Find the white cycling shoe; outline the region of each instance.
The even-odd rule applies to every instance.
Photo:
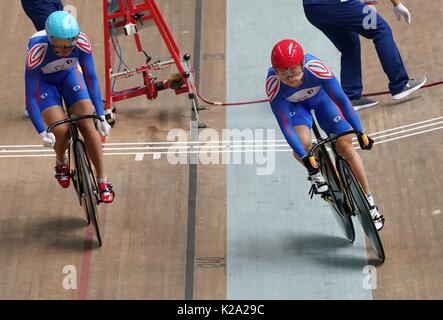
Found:
[[[328,189],[328,185],[320,171],[318,173],[311,175],[308,176],[308,180],[310,181],[312,185],[311,189],[312,189],[314,193],[319,194],[321,194],[327,192],[329,188]]]
[[[378,231],[379,231],[383,228],[385,219],[384,219],[383,215],[380,215],[379,211],[378,213],[378,208],[375,206],[371,206],[370,209],[370,213],[374,221],[375,226],[377,230]]]

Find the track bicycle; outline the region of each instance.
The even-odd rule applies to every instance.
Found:
[[[366,196],[352,169],[347,161],[338,151],[336,147],[336,142],[338,138],[350,134],[357,134],[361,132],[353,130],[337,135],[331,135],[327,138],[323,138],[319,131],[317,124],[314,121],[312,129],[317,140],[309,152],[309,156],[313,156],[318,160],[322,174],[329,186],[329,190],[320,195],[329,205],[333,214],[345,236],[349,241],[354,242],[355,238],[355,231],[351,217],[356,215],[378,259],[383,263],[385,259],[383,245],[370,212],[370,206]],[[311,189],[311,199],[315,190]]]

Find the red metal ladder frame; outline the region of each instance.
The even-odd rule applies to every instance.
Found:
[[[156,98],[158,91],[171,88],[168,81],[169,80],[157,81],[151,77],[149,71],[162,69],[175,64],[179,73],[183,78],[183,84],[178,88],[173,88],[177,94],[187,93],[198,120],[198,110],[200,110],[191,67],[189,62],[190,58],[189,54],[182,55],[161,14],[154,0],[146,0],[142,3],[134,5],[133,0],[118,0],[119,7],[117,11],[109,12],[109,4],[108,0],[103,0],[104,47],[105,49],[105,110],[109,124],[114,124],[114,116],[112,110],[113,103],[142,95],[146,95],[148,99],[152,100]],[[147,63],[132,70],[122,72],[115,74],[112,73],[110,44],[111,38],[110,28],[111,24],[117,17],[124,20],[114,24],[114,28],[124,28],[129,25],[143,24],[143,21],[153,20],[159,32],[171,55],[171,59],[163,62],[159,61],[151,64]],[[144,82],[142,86],[131,88],[116,92],[112,92],[111,83],[111,78],[125,78],[136,74],[142,74]],[[138,52],[144,52],[137,29],[135,29],[134,36]],[[200,127],[206,126],[201,123]]]

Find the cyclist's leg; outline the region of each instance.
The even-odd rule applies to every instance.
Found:
[[[336,146],[341,155],[347,160],[366,195],[370,208],[370,213],[374,220],[377,230],[381,230],[384,223],[384,218],[380,214],[374,202],[362,160],[358,153],[355,150],[352,144],[352,135],[347,135],[337,139]],[[329,135],[333,133],[338,134],[348,131],[352,129],[349,123],[345,119],[340,110],[329,97],[321,100],[316,109],[316,115],[320,125],[325,132]]]
[[[67,150],[68,146],[69,132],[67,123],[56,127],[52,131],[56,138],[56,142],[54,146],[54,152],[55,150],[57,161],[61,162],[65,160],[65,151]],[[41,114],[43,119],[48,126],[60,120],[67,119],[63,109],[60,105],[54,105],[43,110]]]
[[[62,88],[63,92],[63,96],[72,113],[78,116],[83,115],[90,115],[95,113],[95,110],[89,96],[88,90],[81,72],[76,68],[74,68],[66,77],[63,82]],[[98,178],[106,178],[103,162],[103,158],[102,143],[98,132],[95,128],[93,119],[86,119],[79,121],[78,125],[84,139],[88,154],[96,170]]]
[[[334,104],[332,100],[326,97],[320,101],[315,110],[316,116],[322,129],[329,135],[332,134],[340,134],[347,131],[352,130],[352,128],[343,115],[338,107]],[[342,156],[347,160],[366,194],[370,193],[369,186],[363,163],[361,158],[352,145],[352,135],[347,135],[338,139],[336,143],[337,149]]]
[[[65,119],[66,116],[61,106],[61,100],[59,91],[55,86],[44,81],[40,80],[39,85],[39,95],[38,104],[41,114],[42,119],[47,125],[51,125],[57,121]],[[54,146],[54,150],[56,154],[55,176],[59,184],[64,188],[68,188],[70,183],[70,170],[66,156],[66,150],[68,146],[69,131],[67,123],[54,128],[52,131],[56,138],[56,142]]]
[[[359,154],[357,153],[352,144],[352,135],[348,135],[339,138],[336,143],[337,148],[340,153],[346,158],[362,187],[366,195],[370,194],[370,189],[363,162]]]
[[[347,135],[337,139],[336,146],[341,155],[345,157],[352,169],[364,192],[365,192],[370,208],[370,213],[374,220],[377,230],[381,230],[384,223],[384,218],[380,214],[374,202],[362,160],[358,153],[355,150],[352,144],[352,135]],[[335,105],[331,99],[328,97],[321,100],[315,110],[318,121],[323,130],[329,135],[333,133],[337,135],[352,129],[349,123],[345,119],[339,108]]]
[[[302,143],[304,148],[307,152],[310,150],[311,144],[311,130],[307,125],[303,124],[299,125],[295,125],[294,128],[299,138]],[[301,160],[295,152],[293,152],[293,154],[296,160],[302,164],[304,163]]]
[[[291,123],[294,128],[299,139],[301,141],[306,152],[310,152],[309,151],[311,147],[312,139],[311,133],[312,123],[313,120],[309,108],[298,102],[290,113],[291,119]],[[328,187],[326,182],[319,169],[315,171],[308,171],[308,179],[314,187],[315,192],[319,193],[323,193],[327,191]],[[301,160],[294,151],[294,158],[299,162],[305,167],[305,165],[302,160]]]
[[[100,200],[105,203],[111,203],[113,200],[115,195],[105,173],[104,166],[102,144],[98,131],[95,128],[93,119],[85,119],[79,122],[79,127],[84,139],[88,154],[96,170]],[[62,88],[64,98],[72,113],[76,115],[90,115],[95,113],[94,107],[91,101],[87,87],[79,66],[76,66],[66,77],[63,82]]]
[[[88,154],[97,171],[97,175],[100,179],[106,176],[104,169],[103,161],[103,157],[102,142],[98,132],[95,127],[93,119],[87,119],[79,121],[79,128],[81,132],[84,139]],[[77,102],[71,106],[71,112],[78,116],[83,115],[89,115],[94,113],[94,109],[91,100],[82,100]]]
[[[58,121],[67,118],[61,106],[61,97],[59,91],[55,86],[44,81],[40,80],[39,85],[39,91],[40,95],[38,100],[38,104],[42,117],[46,124],[48,126]],[[65,160],[65,152],[68,146],[69,132],[67,123],[56,127],[52,131],[56,138],[56,142],[54,148],[58,162],[60,163]]]
[[[302,143],[305,150],[307,153],[310,149],[312,140],[311,136],[312,120],[312,116],[307,108],[298,102],[290,112],[291,119],[291,123],[299,138]],[[297,161],[302,162],[294,151],[294,156]]]

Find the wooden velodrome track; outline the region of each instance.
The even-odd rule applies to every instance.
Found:
[[[88,236],[82,212],[72,189],[62,191],[53,177],[54,157],[0,158],[0,299],[226,299],[226,171],[223,165],[200,166],[170,165],[165,157],[155,161],[148,154],[143,161],[135,161],[133,156],[105,156],[107,171],[116,191],[116,200],[112,205],[100,206],[104,244],[102,248],[89,250],[85,240]],[[443,298],[443,233],[441,183],[443,173],[442,130],[437,130],[377,145],[377,153],[362,153],[378,205],[388,219],[382,235],[388,260],[378,268],[378,289],[373,291],[374,299],[420,299]],[[225,95],[226,5],[224,0],[162,0],[157,3],[182,51],[191,53],[199,75],[199,89],[207,95],[223,101]],[[0,2],[0,15],[5,45],[0,52],[1,77],[0,146],[36,145],[40,142],[30,122],[24,117],[23,72],[27,39],[33,32],[32,25],[23,12],[18,0]],[[190,106],[185,96],[176,96],[171,92],[161,92],[157,101],[149,101],[142,97],[118,103],[117,122],[107,143],[165,141],[169,130],[179,128],[187,130],[191,117]],[[439,27],[443,5],[440,1],[408,1],[408,8],[415,13],[414,20],[407,33],[402,31],[405,25],[394,23],[391,13],[384,15],[392,26],[410,76],[426,75],[429,81],[441,80],[443,68],[439,59],[443,48],[443,33]],[[362,121],[368,132],[377,132],[443,116],[443,93],[441,85],[422,91],[406,101],[393,103],[389,96],[380,96],[381,106],[360,112]],[[103,46],[101,1],[72,0],[78,11],[79,22],[94,44],[96,68],[103,86]],[[384,90],[380,80],[384,76],[371,43],[363,41],[365,92]],[[167,57],[167,52],[157,33],[143,31],[141,35],[153,57]],[[215,107],[201,113],[202,120],[212,128],[225,129],[225,109]],[[77,290],[66,290],[63,286],[65,266],[74,266],[77,273]],[[125,60],[137,59],[131,42],[124,43]],[[379,4],[381,13],[390,11],[388,4]]]

